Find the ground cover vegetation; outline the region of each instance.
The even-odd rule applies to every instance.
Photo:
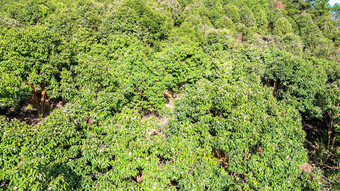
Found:
[[[147,0],[0,0],[0,190],[335,190],[340,189],[340,78],[339,50],[340,42],[339,3],[331,7],[326,0]]]

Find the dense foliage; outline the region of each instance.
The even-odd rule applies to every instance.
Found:
[[[9,190],[239,190],[323,190],[340,188],[340,78],[339,50],[340,45],[339,4],[330,7],[327,0],[315,1],[263,0],[84,0],[67,1],[63,0],[1,0],[0,5],[0,189]]]

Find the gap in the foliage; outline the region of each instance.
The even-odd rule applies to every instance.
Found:
[[[143,121],[148,119],[152,117],[153,116],[157,117],[158,119],[160,116],[157,111],[148,111],[143,115],[141,120]]]
[[[212,149],[212,153],[213,157],[217,159],[217,161],[221,164],[224,169],[227,169],[228,167],[229,157],[225,151],[220,149],[218,149],[214,147]]]
[[[312,120],[307,120],[303,122],[302,129],[306,132],[306,136],[304,144],[304,147],[308,150],[308,154],[309,162],[300,166],[301,169],[305,172],[312,174],[312,170],[316,167],[318,167],[322,170],[325,177],[321,179],[326,186],[332,187],[331,183],[328,181],[327,174],[334,172],[339,169],[339,163],[334,160],[333,152],[332,152],[330,147],[327,143],[326,136],[327,138],[327,127],[323,121],[319,119],[310,119]]]
[[[321,166],[325,165],[324,161],[323,160],[323,164],[319,162],[320,158],[319,158],[321,153],[324,148],[323,149],[324,142],[323,137],[325,137],[326,133],[324,129],[328,129],[322,126],[324,126],[324,125],[321,120],[314,119],[314,120],[305,121],[303,124],[303,129],[306,133],[306,138],[305,143],[304,145],[307,150],[308,148],[308,155],[311,162],[317,164],[321,167]]]
[[[165,166],[165,165],[173,162],[172,159],[169,158],[163,155],[157,155],[158,159],[159,159],[158,166]]]
[[[247,182],[246,174],[242,173],[243,174],[238,174],[228,169],[229,165],[229,161],[230,157],[226,152],[226,151],[213,147],[212,148],[212,156],[217,159],[218,162],[224,170],[228,172],[228,174],[234,177],[236,179],[234,180],[241,183],[243,182]],[[260,147],[253,152],[262,153],[263,151],[261,147]],[[245,158],[248,156],[246,153]],[[255,173],[257,172],[253,172],[253,174]],[[256,145],[255,147],[257,147]]]
[[[169,179],[169,184],[170,186],[174,186],[178,191],[179,189],[179,185],[178,187],[179,182],[177,180],[173,180]]]
[[[5,189],[8,185],[9,187],[10,180],[4,180],[0,182],[0,189]]]
[[[22,102],[11,108],[8,108],[5,112],[4,110],[4,115],[9,118],[14,118],[33,126],[34,125],[40,123],[42,119],[47,117],[54,109],[61,108],[65,106],[67,102],[61,98],[53,99],[47,99],[45,108],[46,110],[44,116],[40,115],[34,106],[32,99],[28,98],[25,102]],[[42,93],[38,92],[38,98],[40,99],[41,94]],[[41,107],[41,105],[38,106]]]
[[[143,178],[143,169],[139,167],[138,169],[137,167],[138,172],[136,176],[125,177],[123,180],[125,181],[129,181],[133,182],[133,181],[140,184],[141,182],[142,184]]]
[[[169,121],[169,120],[168,116],[164,116],[160,114],[156,111],[148,111],[143,115],[141,120],[144,121],[149,119],[153,117],[154,115],[157,119],[158,123],[157,123],[160,128],[161,126],[161,129],[154,129],[149,132],[149,136],[161,135],[164,139],[168,137],[167,136],[162,128],[164,128],[168,125]],[[167,89],[164,93],[164,97],[168,100],[165,103],[165,107],[170,109],[170,111],[172,114],[175,106],[175,105],[174,101],[177,100],[181,99],[183,96],[182,94],[177,94],[168,90]]]
[[[173,112],[174,106],[174,101],[181,98],[181,96],[180,94],[176,94],[173,92],[168,91],[170,90],[166,90],[164,93],[164,97],[168,100],[165,103],[165,107],[167,107],[171,109],[171,112]],[[146,120],[154,116],[159,119],[164,123],[168,122],[166,118],[161,118],[161,115],[156,111],[148,111],[142,115],[142,121]]]
[[[165,106],[171,109],[171,111],[172,113],[175,105],[175,100],[178,100],[182,98],[184,96],[181,94],[177,93],[177,94],[174,92],[167,90],[164,92],[164,96],[165,96],[167,100],[165,104]]]

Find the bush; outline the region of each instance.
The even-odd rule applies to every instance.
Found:
[[[245,5],[243,5],[240,9],[240,22],[244,24],[247,27],[255,27],[257,26],[256,19],[254,16],[253,12]]]
[[[223,17],[219,18],[217,21],[216,19],[215,26],[217,28],[224,28],[228,29],[232,31],[235,31],[235,25],[230,18],[226,17]]]
[[[238,24],[236,27],[237,32],[240,32],[242,35],[242,40],[247,41],[251,40],[254,37],[255,31],[256,30],[255,27],[248,27],[243,24]]]
[[[252,11],[256,20],[257,26],[257,28],[261,30],[261,32],[265,32],[268,26],[268,22],[266,13],[260,5],[258,3],[258,5],[252,8]]]
[[[131,8],[135,10],[138,16],[138,22],[137,26],[143,27],[141,28],[149,32],[151,43],[152,41],[153,40],[161,40],[166,38],[168,34],[168,31],[170,31],[172,24],[165,15],[162,14],[153,10],[143,1],[136,1],[132,0],[126,2],[125,6]]]
[[[44,23],[44,21],[48,15],[52,14],[55,10],[55,9],[54,5],[47,1],[37,0],[31,0],[29,1],[24,3],[20,3],[16,2],[17,3],[11,3],[11,5],[8,9],[9,14],[11,19],[12,18],[18,20],[20,23],[28,25],[34,25],[40,23]]]
[[[35,130],[26,124],[21,122],[16,119],[5,118],[4,116],[0,116],[0,147],[1,151],[0,160],[0,180],[2,183],[1,187],[5,186],[11,188],[12,182],[16,178],[18,178],[19,169],[21,166],[23,161],[23,157],[21,154],[22,151],[32,148],[32,145],[30,145],[32,136],[33,136]],[[29,173],[31,173],[35,170],[32,169],[27,173],[21,171],[22,175],[25,176]]]
[[[283,17],[281,17],[281,18],[277,20],[274,24],[274,27],[273,34],[281,36],[281,37],[289,33],[292,33],[293,31],[291,25],[288,20]]]
[[[316,96],[323,88],[327,81],[327,76],[324,70],[320,67],[298,57],[295,57],[289,54],[282,52],[273,52],[271,56],[273,56],[272,58],[266,61],[267,66],[267,70],[264,79],[266,83],[274,87],[273,94],[280,99],[284,99],[290,104],[298,108],[300,112],[303,112],[305,117],[321,117],[322,112],[318,106],[314,104],[317,100]]]
[[[22,29],[7,29],[7,34],[3,36],[2,41],[3,46],[2,55],[0,62],[0,67],[4,74],[2,77],[4,81],[1,85],[1,99],[5,99],[9,105],[16,103],[28,97],[28,86],[31,86],[32,98],[35,103],[38,108],[37,97],[35,97],[37,87],[41,88],[41,92],[46,93],[46,89],[52,80],[56,81],[58,75],[58,71],[63,67],[68,65],[59,60],[58,54],[61,52],[59,48],[61,41],[57,34],[48,30],[44,25],[35,25]]]
[[[295,55],[301,55],[303,52],[303,43],[300,37],[297,35],[290,33],[289,33],[285,35],[282,40],[284,44],[285,48],[286,51],[294,54]]]
[[[216,50],[225,50],[232,49],[234,46],[235,42],[234,38],[235,39],[229,30],[225,29],[217,29],[206,27],[207,28],[203,28],[202,35],[203,37],[201,41],[204,42],[203,45],[203,46],[208,47],[212,47],[212,49]]]
[[[296,16],[295,19],[299,27],[300,34],[299,34],[307,47],[312,47],[316,45],[318,43],[314,42],[317,41],[318,38],[322,37],[322,34],[320,30],[317,25],[313,22],[312,18],[307,14],[302,14],[304,15]]]
[[[203,53],[199,48],[186,45],[182,45],[177,47],[165,49],[163,52],[159,53],[156,57],[158,61],[158,65],[159,71],[164,71],[165,76],[164,77],[164,83],[170,90],[177,91],[179,87],[187,83],[192,83],[201,78],[203,70]]]
[[[338,173],[329,170],[337,168],[340,154],[339,99],[339,68],[338,59],[339,32],[334,21],[329,18],[326,9],[314,10],[311,2],[262,0],[199,0],[175,0],[155,1],[121,0],[117,1],[99,0],[53,1],[30,0],[2,0],[0,7],[0,190],[305,190],[336,189]]]
[[[301,181],[308,177],[303,174],[298,166],[307,161],[306,154],[303,148],[303,141],[304,133],[301,127],[301,120],[297,111],[292,107],[286,105],[281,102],[277,102],[269,90],[251,82],[245,81],[234,81],[231,79],[218,80],[213,83],[206,80],[202,80],[187,88],[187,93],[184,99],[178,102],[177,107],[175,111],[176,115],[175,121],[170,124],[170,129],[172,134],[189,138],[196,142],[198,146],[204,148],[208,147],[221,166],[233,179],[233,183],[229,185],[229,189],[268,189],[272,188],[279,189],[284,189],[291,188],[298,189],[311,188],[316,185]]]
[[[240,11],[235,5],[231,4],[226,4],[224,8],[226,16],[230,18],[231,18],[234,23],[238,23],[240,20]]]
[[[21,81],[21,79],[16,76],[14,74],[7,71],[4,68],[0,68],[0,71],[2,75],[0,77],[0,101],[1,109],[17,105],[22,101],[26,99],[29,94],[29,87],[25,85],[25,83]]]
[[[315,43],[311,48],[311,53],[317,57],[325,58],[329,58],[333,55],[335,54],[335,48],[333,44],[332,45],[332,41],[326,38],[318,38]]]

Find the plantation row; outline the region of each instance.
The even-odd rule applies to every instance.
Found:
[[[44,0],[17,1],[3,0],[0,6],[0,189],[9,190],[228,190],[318,190],[339,189],[340,141],[340,78],[339,49],[340,43],[339,20],[339,4],[330,7],[327,1],[221,0],[173,0],[155,1],[126,0],[122,1],[88,0],[84,1]]]

